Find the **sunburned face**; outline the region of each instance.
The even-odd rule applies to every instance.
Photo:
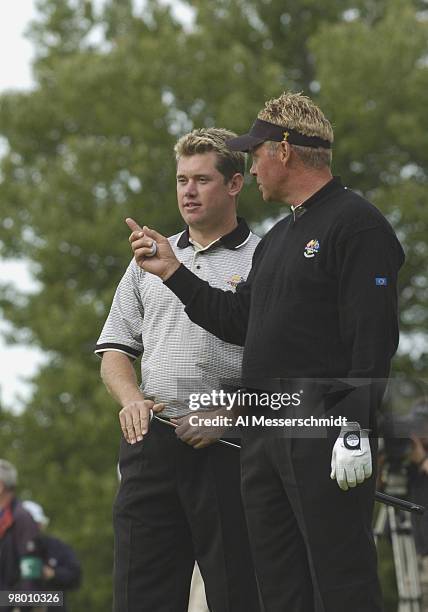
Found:
[[[284,176],[284,167],[279,158],[279,153],[271,150],[269,143],[264,143],[256,147],[252,152],[252,165],[250,169],[251,175],[255,177],[259,188],[265,201],[281,201],[282,192],[281,188],[283,184]]]
[[[207,229],[211,226],[217,226],[222,218],[234,212],[234,203],[230,193],[230,181],[226,183],[223,176],[216,167],[217,158],[215,152],[206,153],[180,157],[177,164],[177,196],[179,209],[183,218],[190,228]]]

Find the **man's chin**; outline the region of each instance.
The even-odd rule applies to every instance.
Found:
[[[282,200],[279,198],[274,196],[276,195],[265,191],[262,191],[261,193],[263,201],[267,203],[279,202]]]
[[[197,225],[202,222],[203,222],[203,216],[198,214],[197,211],[195,215],[195,213],[186,213],[182,214],[183,219],[187,225]]]

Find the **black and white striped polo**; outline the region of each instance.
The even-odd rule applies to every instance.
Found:
[[[243,348],[222,341],[190,321],[184,310],[184,306],[159,278],[141,269],[133,258],[117,288],[110,311],[95,349],[97,355],[107,351],[119,351],[133,358],[141,357],[141,388],[146,398],[165,403],[166,407],[162,414],[169,417],[180,416],[188,412],[189,395],[193,393],[203,393],[224,388],[225,384],[234,381],[239,384]],[[251,267],[253,253],[260,239],[251,232],[243,219],[239,219],[238,225],[233,231],[204,247],[191,241],[188,230],[168,238],[178,259],[198,276],[217,288],[234,291],[237,284],[245,279]]]

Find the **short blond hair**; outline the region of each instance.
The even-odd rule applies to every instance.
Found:
[[[177,162],[183,156],[189,156],[211,152],[215,152],[217,159],[216,168],[224,177],[225,183],[231,179],[234,174],[238,173],[244,175],[245,171],[245,155],[241,152],[232,151],[226,146],[226,141],[237,136],[234,132],[221,128],[200,128],[182,136],[177,142],[174,148]]]
[[[314,136],[333,143],[334,137],[332,126],[319,107],[308,97],[300,93],[284,92],[277,98],[271,99],[266,102],[264,107],[258,114],[259,119],[284,127],[293,129],[307,136]],[[331,150],[319,147],[304,147],[296,145],[291,145],[305,164],[317,168],[325,166],[330,166],[332,157]]]

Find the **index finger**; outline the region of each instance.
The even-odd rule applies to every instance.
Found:
[[[129,228],[134,232],[140,232],[143,230],[142,229],[134,219],[130,218],[126,218],[125,221]]]

